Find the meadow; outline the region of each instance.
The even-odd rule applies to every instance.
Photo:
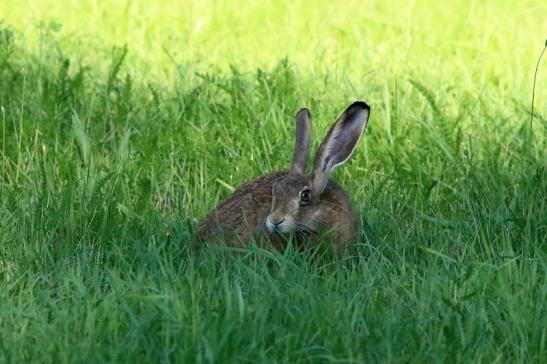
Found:
[[[535,66],[547,35],[547,4],[537,1],[352,1],[230,2],[1,0],[0,9],[0,363],[133,362],[225,363],[235,362],[390,363],[540,363],[547,357],[547,64],[539,64],[533,118],[530,109]],[[241,183],[267,172],[287,168],[292,154],[295,112],[302,106],[311,108],[314,149],[338,114],[358,98],[367,101],[372,110],[368,128],[351,160],[332,175],[348,192],[362,218],[363,234],[349,257],[316,256],[317,250],[271,252],[252,246],[241,251],[209,248],[196,255],[191,248],[197,221]]]

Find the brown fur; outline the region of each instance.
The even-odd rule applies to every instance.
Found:
[[[287,172],[273,172],[251,181],[244,184],[239,187],[202,220],[198,227],[197,234],[199,242],[215,242],[224,241],[235,245],[239,245],[243,244],[253,237],[257,237],[260,239],[261,228],[267,215],[269,214],[272,200],[272,187],[273,183],[289,173]]]

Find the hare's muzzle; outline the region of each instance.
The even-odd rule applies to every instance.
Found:
[[[291,223],[291,219],[285,216],[281,217],[274,216],[274,213],[267,216],[265,221],[265,225],[268,232],[271,233],[276,232],[285,233],[290,231]]]

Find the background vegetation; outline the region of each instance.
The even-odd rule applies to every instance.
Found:
[[[531,124],[530,103],[533,70],[545,38],[547,6],[538,1],[358,2],[337,3],[330,1],[253,2],[105,1],[1,0],[0,5],[0,267],[0,362],[539,362],[547,355],[547,282],[547,138],[545,70],[540,69],[536,94],[536,116]],[[237,254],[208,249],[196,257],[189,248],[197,221],[236,185],[271,170],[285,168],[290,161],[295,111],[305,105],[313,111],[315,147],[337,115],[356,98],[366,100],[373,108],[368,130],[352,160],[333,176],[348,190],[363,218],[363,235],[354,257],[309,259],[313,252],[268,252],[252,248]]]

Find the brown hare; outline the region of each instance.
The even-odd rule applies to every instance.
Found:
[[[198,226],[197,237],[198,245],[222,241],[227,244],[241,246],[254,239],[261,244],[266,241],[281,249],[286,240],[284,236],[293,236],[299,241],[327,241],[339,248],[355,242],[359,235],[360,220],[343,189],[329,178],[334,168],[346,162],[352,154],[367,125],[371,109],[365,102],[357,101],[350,105],[332,126],[323,140],[316,153],[311,173],[307,174],[306,169],[310,148],[311,122],[309,110],[302,108],[296,115],[296,141],[290,170],[273,172],[246,183],[239,187],[204,218]]]

